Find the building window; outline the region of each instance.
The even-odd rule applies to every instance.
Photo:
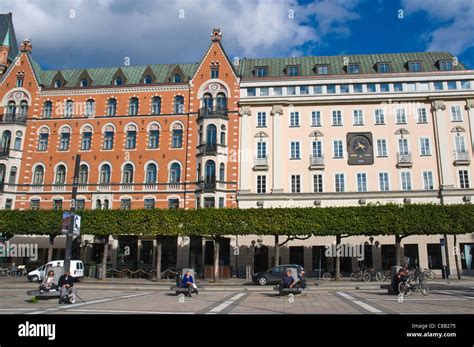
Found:
[[[343,158],[343,141],[341,140],[334,140],[333,143],[333,157],[334,159],[338,159]]]
[[[320,111],[312,111],[311,116],[311,126],[316,127],[321,127],[321,115]]]
[[[291,175],[291,193],[301,193],[301,176],[299,175]]]
[[[420,155],[423,156],[430,156],[431,154],[430,142],[429,138],[420,138]]]
[[[463,136],[458,135],[456,136],[455,137],[455,150],[457,154],[462,153],[467,153],[466,147],[465,144],[465,140]]]
[[[130,184],[133,183],[133,179],[134,173],[133,165],[128,163],[124,166],[122,178],[122,183],[126,184]]]
[[[150,129],[149,133],[148,148],[153,149],[155,149],[159,147],[159,137],[160,133],[159,129]]]
[[[288,86],[287,88],[286,86],[287,95],[296,95],[296,87],[292,86]]]
[[[14,150],[20,151],[21,149],[22,137],[22,133],[21,131],[17,131],[16,133],[16,137],[14,143]]]
[[[257,142],[257,158],[262,159],[262,158],[266,158],[266,142],[262,141],[261,142]]]
[[[147,209],[154,209],[155,207],[155,199],[151,198],[145,198],[144,201],[144,208]]]
[[[394,92],[403,92],[403,83],[395,83],[393,84]]]
[[[411,72],[421,72],[421,63],[419,62],[409,62],[408,65],[408,70]]]
[[[218,79],[219,77],[219,68],[211,68],[211,79]]]
[[[136,130],[127,130],[126,135],[126,141],[125,148],[128,149],[135,149],[136,147],[136,137],[137,133]]]
[[[451,109],[452,121],[455,122],[461,122],[462,120],[462,116],[460,106],[452,106]]]
[[[74,104],[72,100],[67,100],[65,104],[65,107],[64,118],[72,118],[73,116],[73,114]]]
[[[382,172],[380,173],[379,174],[379,190],[382,191],[389,191],[389,176],[387,172]]]
[[[424,190],[432,190],[434,189],[433,174],[431,171],[424,171],[423,174],[423,180]]]
[[[82,164],[81,166],[80,164],[79,172],[78,183],[81,184],[87,184],[88,180],[88,166],[84,164]]]
[[[38,150],[39,151],[47,151],[49,138],[49,134],[47,133],[42,133],[39,135]]]
[[[256,96],[256,88],[252,87],[251,88],[247,88],[247,96]],[[275,94],[278,95],[282,95],[280,94]],[[274,90],[275,92],[275,87]]]
[[[178,183],[180,182],[180,178],[181,170],[180,165],[177,163],[173,163],[170,167],[170,183]]]
[[[24,79],[22,78],[17,78],[16,85],[16,87],[23,87],[23,85]]]
[[[410,154],[409,149],[408,143],[408,139],[404,138],[399,138],[398,140],[399,154],[404,155],[408,155]]]
[[[52,209],[55,210],[62,210],[62,199],[55,199],[54,198],[53,203]]]
[[[312,143],[312,157],[315,158],[322,158],[323,154],[322,147],[322,141],[318,140],[314,140]]]
[[[54,88],[60,88],[61,86],[61,81],[59,80],[55,80],[54,84]]]
[[[146,168],[146,183],[149,184],[155,184],[157,181],[157,168],[156,164],[152,163],[149,163]]]
[[[380,157],[386,157],[388,156],[387,149],[387,144],[386,139],[377,139],[377,156]]]
[[[374,83],[368,83],[367,86],[367,92],[372,93],[376,93],[376,84]]]
[[[458,172],[459,178],[459,187],[462,189],[468,189],[470,188],[469,179],[469,175],[468,170],[461,170]]]
[[[104,136],[103,149],[106,150],[111,150],[113,149],[114,137],[114,131],[112,130],[108,130],[110,131],[105,131]]]
[[[43,113],[42,117],[45,119],[50,119],[52,115],[52,102],[50,101],[45,101],[43,107]]]
[[[182,81],[182,76],[179,74],[175,74],[173,77],[173,82],[176,83],[181,83]]]
[[[76,199],[76,210],[81,211],[79,210],[84,210],[85,208],[85,199]]]
[[[39,185],[43,184],[44,174],[44,170],[43,166],[36,166],[33,177],[33,184],[35,185]]]
[[[354,93],[362,93],[363,91],[363,84],[359,83],[353,85],[353,89]]]
[[[328,85],[327,85],[326,89],[328,94],[335,94],[336,92],[336,85],[332,84]]]
[[[260,87],[259,89],[260,93],[260,96],[269,96],[269,88],[267,87]]]
[[[66,181],[66,167],[63,165],[59,165],[56,170],[55,184],[60,185],[64,185]]]
[[[225,201],[224,197],[219,197],[219,208],[224,208],[225,206]]]
[[[456,90],[457,88],[457,82],[455,81],[448,81],[447,84],[448,90]]]
[[[152,113],[153,115],[157,115],[161,114],[161,98],[157,96],[154,96],[152,100]]]
[[[144,78],[143,82],[145,83],[143,84],[152,84],[153,80],[152,76],[150,75],[146,75]]]
[[[290,76],[299,76],[299,67],[297,66],[287,66],[287,75]]]
[[[383,109],[376,109],[374,114],[375,118],[375,124],[377,125],[381,125],[385,124],[385,120],[384,113]]]
[[[439,81],[435,81],[434,83],[433,81],[433,86],[435,91],[440,91],[444,89],[443,82]]]
[[[452,71],[453,69],[453,62],[450,60],[443,60],[439,62],[439,66],[441,71]]]
[[[95,101],[90,99],[86,101],[85,114],[86,117],[92,117],[95,113]]]
[[[109,184],[111,180],[111,170],[110,165],[106,164],[103,164],[100,171],[100,183],[103,184]]]
[[[363,111],[361,110],[354,110],[353,113],[353,124],[357,126],[358,125],[362,125],[364,124],[363,115]]]
[[[172,198],[168,199],[168,208],[171,209],[179,209],[179,198]]]
[[[349,74],[359,74],[360,72],[360,65],[358,64],[349,64],[347,70]]]
[[[338,174],[335,174],[335,191],[338,192],[345,192],[345,178],[344,174]]]
[[[404,191],[409,191],[412,189],[411,180],[411,173],[409,172],[401,172],[401,189]]]
[[[377,66],[377,71],[380,73],[386,73],[390,72],[390,64],[388,63],[378,63]]]
[[[266,112],[258,112],[257,115],[257,127],[266,127],[267,125]]]
[[[134,97],[130,99],[129,104],[129,115],[133,115],[132,116],[138,115],[139,102],[138,98]]]
[[[30,210],[39,210],[40,208],[40,200],[38,199],[31,199],[30,202]]]
[[[174,101],[174,107],[173,109],[175,114],[180,114],[184,113],[184,98],[185,97],[177,95],[179,96],[175,96]]]
[[[266,176],[262,175],[258,175],[257,178],[257,194],[265,194],[266,192]]]
[[[467,80],[462,80],[461,83],[461,87],[464,91],[465,90],[471,89],[471,81]]]
[[[12,166],[10,170],[9,180],[8,183],[13,185],[14,184],[16,183],[17,167],[13,166]]]
[[[426,110],[425,108],[421,108],[417,109],[417,119],[418,123],[423,124],[428,122]]]
[[[255,73],[256,77],[268,77],[268,68],[266,67],[258,67],[255,69]]]
[[[316,66],[316,73],[319,75],[327,75],[329,72],[329,66],[327,65],[320,65]]]
[[[389,92],[390,90],[390,84],[388,83],[381,83],[380,86],[380,92]]]
[[[292,141],[290,144],[290,159],[296,160],[297,159],[301,159],[300,146],[300,142],[298,141]]]
[[[70,138],[70,133],[68,132],[64,132],[60,134],[60,140],[59,151],[67,151],[69,150]]]
[[[323,92],[323,86],[321,85],[316,85],[314,86],[313,87],[313,94],[322,94]]]
[[[396,123],[399,124],[406,124],[407,122],[406,116],[405,109],[396,109]]]
[[[117,111],[117,100],[113,98],[112,98],[107,101],[107,116],[115,116]]]
[[[313,176],[313,180],[314,192],[317,193],[322,193],[323,191],[323,175],[321,174],[316,174],[314,175]]]
[[[123,85],[123,81],[122,77],[116,77],[114,83],[116,86],[120,86]]]
[[[349,93],[349,85],[347,84],[342,84],[339,86],[340,92],[341,93],[345,93],[343,94]]]
[[[290,112],[290,127],[299,127],[300,125],[300,123],[299,112]]]
[[[301,95],[305,95],[309,94],[309,87],[305,85],[301,85],[303,86],[300,86],[300,93]]]
[[[219,166],[219,179],[221,182],[225,182],[225,164],[223,163],[222,162]]]
[[[357,173],[357,191],[360,192],[366,192],[367,190],[367,177],[366,173]]]
[[[90,150],[91,148],[92,132],[88,131],[84,131],[82,134],[81,146],[81,150]]]
[[[131,199],[127,198],[123,199],[121,199],[121,209],[124,210],[130,210],[131,208]]]
[[[342,112],[339,110],[333,110],[332,113],[332,125],[335,126],[342,126]]]
[[[172,148],[182,148],[183,132],[183,128],[181,124],[175,124],[172,131]]]

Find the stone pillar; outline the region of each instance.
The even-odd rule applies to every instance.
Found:
[[[432,106],[431,112],[432,111],[434,127],[434,134],[437,144],[436,149],[439,162],[439,169],[441,188],[444,189],[450,189],[454,188],[452,164],[452,152],[445,149],[450,147],[450,137],[443,134],[440,135],[440,132],[448,128],[448,118],[446,114],[446,107],[442,100],[434,100]]]
[[[270,167],[271,171],[272,183],[272,193],[278,193],[283,192],[284,188],[284,178],[283,161],[286,156],[284,155],[285,145],[282,140],[283,130],[283,107],[279,105],[274,105],[271,112],[272,116],[272,129],[271,140],[272,150],[270,159],[271,163],[272,163]]]
[[[471,147],[471,151],[474,152],[474,99],[467,99],[465,109],[467,110],[468,116],[469,131]]]
[[[240,183],[239,190],[243,192],[250,192],[252,188],[252,181],[250,175],[253,165],[254,157],[256,153],[253,147],[253,143],[252,138],[253,138],[251,122],[251,110],[249,106],[242,106],[240,113],[241,118],[240,145],[240,151],[238,161],[239,159],[240,167],[239,173],[240,179]]]
[[[190,237],[186,236],[182,237],[181,235],[179,238],[178,236],[177,255],[177,268],[180,269],[184,268],[189,266],[189,255]]]
[[[141,255],[143,244],[142,246],[142,241],[143,240],[139,239],[137,241],[137,260],[136,258],[138,266],[140,266]]]

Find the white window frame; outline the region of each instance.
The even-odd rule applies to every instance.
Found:
[[[390,191],[390,173],[387,171],[381,171],[377,173],[378,181],[378,190],[382,192],[385,192]],[[382,183],[380,175],[386,175],[387,180],[386,182],[387,188],[386,190],[382,190],[381,188],[382,184],[380,183]],[[385,181],[384,184],[385,186]]]

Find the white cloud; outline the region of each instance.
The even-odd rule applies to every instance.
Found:
[[[221,27],[224,45],[231,56],[282,56],[301,51],[300,47],[305,44],[317,45],[324,42],[324,36],[330,33],[348,35],[347,23],[359,17],[355,12],[357,0],[334,1],[324,0],[302,6],[293,0],[155,0],[134,1],[128,0],[29,0],[1,0],[0,12],[12,11],[18,39],[28,37],[32,39],[34,56],[44,65],[55,67],[80,66],[103,66],[122,65],[125,57],[130,57],[132,65],[157,63],[198,61],[207,47],[212,28]]]
[[[439,1],[434,2],[429,0],[402,0],[402,7],[407,15],[418,12],[425,12],[428,17],[432,20],[440,22],[441,26],[425,35],[427,42],[427,51],[448,51],[454,54],[460,54],[474,46],[474,0],[461,0]]]

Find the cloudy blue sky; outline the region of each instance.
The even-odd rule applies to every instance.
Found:
[[[263,57],[433,51],[449,51],[470,67],[474,69],[474,0],[319,0],[314,1],[298,0],[67,0],[1,0],[0,12],[12,12],[18,39],[29,38],[33,41],[33,54],[43,67],[50,68],[120,66],[128,56],[132,65],[199,61],[208,46],[212,27],[220,27],[223,35],[223,43],[230,57]]]

